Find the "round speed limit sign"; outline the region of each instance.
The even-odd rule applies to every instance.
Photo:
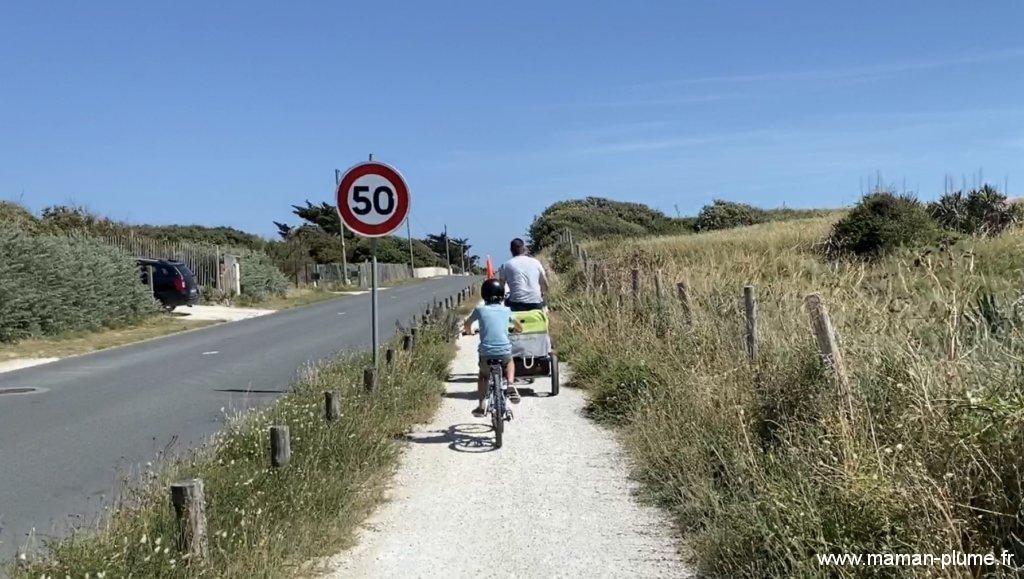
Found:
[[[339,182],[336,194],[338,212],[344,224],[356,234],[367,237],[376,237],[388,235],[400,226],[408,214],[410,198],[407,185],[396,169],[386,164],[374,161],[360,163],[349,169]]]

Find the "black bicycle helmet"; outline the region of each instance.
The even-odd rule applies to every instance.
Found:
[[[492,304],[501,302],[504,298],[505,290],[504,286],[499,280],[491,278],[484,281],[481,287],[481,295],[485,303]]]

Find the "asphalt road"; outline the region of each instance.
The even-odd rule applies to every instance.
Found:
[[[369,348],[369,294],[351,296],[268,315],[58,361],[51,364],[0,374],[0,389],[29,387],[43,390],[34,394],[0,395],[0,560],[11,556],[34,528],[38,538],[65,533],[70,527],[93,525],[126,473],[136,472],[168,445],[178,451],[198,445],[224,425],[225,413],[267,404],[285,389],[305,362],[331,357],[341,350]],[[398,321],[407,324],[435,299],[442,299],[475,282],[473,278],[449,277],[383,290],[379,296],[381,338],[392,335]]]

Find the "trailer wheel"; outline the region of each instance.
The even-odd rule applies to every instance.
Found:
[[[557,354],[551,353],[549,359],[551,379],[551,396],[556,396],[559,394],[560,384],[560,380],[558,360]]]

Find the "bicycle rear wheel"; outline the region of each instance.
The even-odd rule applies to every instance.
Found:
[[[495,448],[501,448],[503,443],[503,436],[504,424],[505,422],[503,409],[495,408],[495,411],[493,412],[491,417],[492,421],[492,425],[495,435]]]
[[[495,448],[501,448],[503,441],[503,434],[505,418],[505,405],[504,394],[501,387],[504,380],[503,373],[503,369],[499,366],[492,366],[490,370],[490,385],[489,392],[490,398],[492,427],[495,434]]]

